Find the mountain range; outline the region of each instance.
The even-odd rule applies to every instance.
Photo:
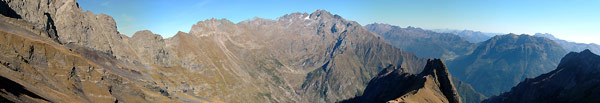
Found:
[[[560,59],[563,56],[567,53],[560,45],[549,39],[541,37],[537,37],[525,35],[506,34],[508,35],[499,35],[481,43],[477,44],[478,45],[471,54],[460,57],[448,63],[448,67],[451,73],[456,77],[472,85],[474,89],[486,96],[490,96],[507,91],[518,83],[526,78],[531,78],[550,71],[557,66]]]
[[[324,10],[317,10],[311,13],[296,13],[286,14],[274,20],[257,18],[235,23],[225,19],[209,19],[197,22],[186,32],[180,31],[173,37],[165,38],[149,30],[136,31],[131,37],[120,33],[113,18],[105,14],[97,14],[82,10],[76,0],[41,1],[21,0],[0,0],[0,75],[0,102],[188,102],[249,102],[253,103],[288,102],[315,103],[330,102],[448,102],[456,103],[503,102],[594,102],[596,95],[598,56],[598,45],[569,42],[555,38],[551,34],[522,35],[489,33],[467,30],[427,30],[415,27],[402,27],[379,23],[363,25]],[[567,51],[583,51],[578,53]]]
[[[450,33],[439,33],[419,28],[411,27],[403,28],[387,24],[370,24],[365,26],[366,29],[375,33],[379,34],[386,41],[392,45],[404,50],[415,53],[418,57],[433,58],[441,58],[447,60],[451,60],[466,54],[470,52],[474,44],[461,37]]]
[[[420,72],[426,61],[411,53],[403,51],[384,42],[378,35],[366,30],[356,22],[347,20],[323,10],[318,10],[312,13],[294,13],[283,16],[275,20],[256,19],[235,23],[225,19],[213,19],[197,22],[188,33],[180,32],[172,38],[164,38],[149,31],[140,31],[129,37],[119,33],[112,18],[104,14],[96,15],[88,11],[84,12],[75,0],[57,1],[17,1],[2,1],[11,12],[2,15],[15,15],[2,18],[3,35],[7,40],[2,43],[4,48],[1,56],[0,63],[4,64],[1,76],[20,85],[41,99],[8,98],[12,101],[36,100],[54,102],[220,102],[333,102],[361,94],[370,79],[388,65],[397,65],[408,68],[407,72],[416,73]]]
[[[541,37],[545,37],[549,39],[553,40],[563,47],[566,50],[572,52],[582,51],[587,49],[594,53],[600,53],[600,45],[592,43],[589,44],[572,42],[560,39],[555,37],[551,34],[547,33],[537,33],[533,36]]]
[[[435,32],[442,33],[449,33],[454,34],[466,39],[467,40],[473,43],[477,43],[485,41],[489,39],[494,36],[499,35],[505,35],[502,33],[490,33],[478,31],[468,30],[462,30],[444,29],[432,29],[430,30]]]

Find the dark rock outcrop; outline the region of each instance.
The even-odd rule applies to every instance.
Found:
[[[393,66],[390,66],[383,70],[373,79],[371,81],[365,90],[362,96],[357,97],[340,102],[354,103],[355,102],[365,103],[380,102],[415,102],[448,103],[460,103],[461,99],[453,85],[450,74],[441,59],[429,59],[424,69],[420,74],[405,73],[403,68],[397,68]]]
[[[600,56],[592,53],[591,51],[587,49],[578,53],[572,52],[563,57],[558,67],[554,70],[548,73],[532,78],[527,79],[511,89],[511,91],[500,94],[499,96],[494,96],[482,102],[487,103],[596,103],[600,102],[600,76]]]

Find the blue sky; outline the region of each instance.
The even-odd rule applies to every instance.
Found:
[[[561,39],[578,42],[600,44],[600,0],[339,0],[335,1],[327,0],[268,0],[264,1],[254,0],[78,0],[81,7],[85,10],[89,10],[97,14],[102,13],[107,14],[115,18],[119,31],[124,34],[131,36],[135,31],[144,30],[150,30],[165,37],[171,37],[178,31],[189,32],[192,25],[199,21],[214,18],[225,18],[235,23],[256,17],[272,19],[294,12],[305,12],[310,13],[318,9],[323,9],[343,17],[349,20],[357,21],[362,25],[373,23],[386,23],[403,27],[410,26],[420,27],[426,29],[466,29],[486,32],[528,34],[539,33],[550,33]]]

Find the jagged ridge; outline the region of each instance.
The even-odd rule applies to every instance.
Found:
[[[371,81],[365,90],[363,95],[358,97],[343,101],[348,103],[359,102],[369,103],[372,102],[426,102],[461,103],[460,97],[453,85],[450,74],[441,59],[429,59],[422,73],[414,74],[404,72],[405,69],[392,66],[389,66],[378,74],[378,76],[371,80]]]

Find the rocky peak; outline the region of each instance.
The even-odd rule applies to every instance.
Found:
[[[220,34],[224,32],[232,32],[229,30],[235,30],[235,23],[232,22],[226,19],[218,19],[212,18],[202,21],[200,21],[193,25],[190,31],[190,34],[198,36],[207,36],[211,34]]]
[[[181,31],[178,31],[174,37],[178,35],[184,36],[182,35],[187,35],[189,34]]]
[[[350,103],[361,102],[367,103],[374,102],[436,102],[459,103],[461,102],[460,97],[454,87],[449,73],[444,63],[441,59],[429,59],[423,71],[418,74],[413,74],[405,72],[397,67],[389,66],[383,70],[374,78],[370,81],[362,96],[342,101]]]
[[[148,30],[141,30],[143,31],[139,31],[135,32],[133,36],[132,35],[132,39],[137,40],[135,39],[144,40],[161,40],[164,38],[161,35],[155,34],[152,32]]]
[[[335,15],[333,15],[329,12],[328,11],[319,9],[320,10],[317,10],[312,13],[311,12],[311,17],[322,18],[331,18]]]
[[[292,14],[287,14],[281,17],[280,17],[276,19],[280,21],[283,20],[287,20],[291,19],[296,20],[310,20],[310,14],[306,13],[290,13]]]
[[[576,52],[571,52],[566,55],[561,61],[558,67],[558,69],[563,69],[564,66],[568,66],[570,64],[578,64],[579,66],[590,65],[599,65],[594,63],[600,63],[600,56],[591,52],[589,49],[585,49],[585,50],[578,53]],[[592,68],[588,68],[582,67],[578,69],[587,69],[582,71],[592,72],[595,71],[600,71],[600,67]]]
[[[439,84],[439,87],[441,91],[449,102],[454,103],[460,103],[460,96],[459,96],[457,91],[454,87],[453,85],[452,78],[444,62],[440,59],[429,59],[422,73],[418,74],[424,76],[430,75],[428,76],[434,76]]]
[[[556,37],[551,34],[547,33],[535,33],[535,35],[533,36],[540,37],[545,37],[552,40],[558,40]]]

